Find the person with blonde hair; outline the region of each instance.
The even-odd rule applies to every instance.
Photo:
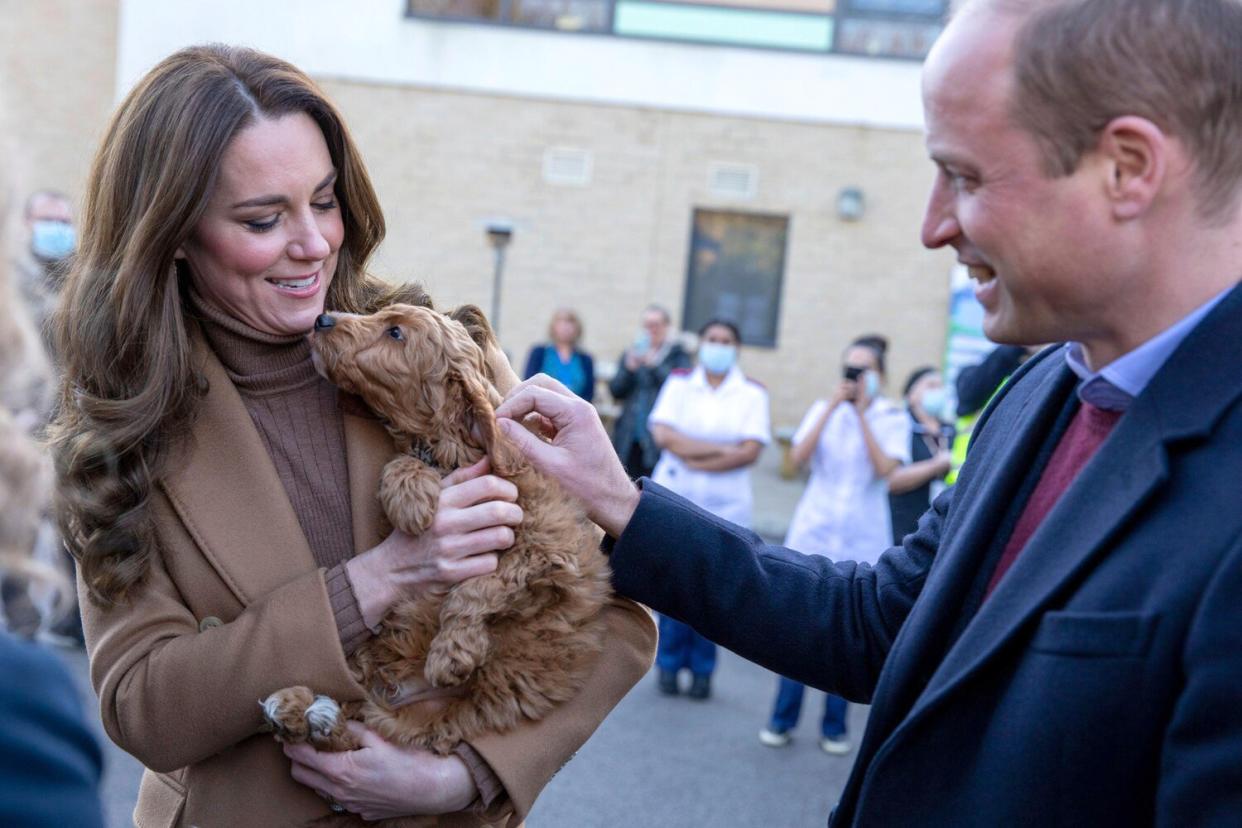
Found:
[[[146,765],[135,814],[137,824],[305,824],[343,810],[367,819],[426,815],[429,825],[515,825],[529,811],[538,793],[649,666],[655,633],[645,610],[625,600],[606,608],[607,643],[580,693],[542,720],[462,744],[447,758],[393,745],[354,723],[363,749],[321,754],[307,744],[281,747],[264,728],[258,700],[281,688],[301,684],[345,702],[366,696],[346,660],[398,601],[492,571],[522,517],[513,484],[490,474],[485,461],[445,477],[434,524],[417,538],[386,528],[376,495],[381,469],[395,450],[382,422],[315,372],[306,335],[323,311],[367,312],[395,301],[431,304],[417,285],[389,286],[366,274],[369,258],[385,234],[384,219],[366,170],[340,114],[308,77],[290,64],[258,51],[213,44],[182,49],[155,66],[127,95],[109,124],[89,176],[77,253],[67,279],[57,328],[65,375],[51,439],[58,472],[63,533],[77,560],[91,670],[108,736]],[[517,382],[497,348],[488,360],[502,387]]]
[[[523,374],[524,380],[540,372],[556,378],[576,394],[589,402],[593,401],[595,390],[595,377],[593,357],[580,347],[583,331],[582,321],[575,310],[563,307],[555,311],[548,326],[548,342],[533,346],[529,354]]]

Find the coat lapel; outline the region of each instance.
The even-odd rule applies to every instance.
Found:
[[[208,387],[188,437],[161,484],[183,525],[243,606],[316,566],[315,561],[282,483],[241,398],[216,358],[202,342],[195,342],[196,361],[202,365]]]
[[[1170,475],[1170,450],[1180,441],[1207,436],[1219,415],[1242,395],[1242,377],[1220,375],[1219,366],[1242,363],[1242,289],[1235,289],[1183,342],[1131,406],[1114,431],[1054,506],[996,589],[945,656],[907,718],[906,725],[931,708],[982,667],[1043,610],[1069,588],[1113,545],[1114,540]],[[999,511],[992,501],[1013,489],[994,488],[988,480],[971,499],[975,508],[964,517],[967,522],[983,519],[979,509]],[[966,573],[945,573],[943,578],[966,578]],[[1003,465],[1017,458],[996,458]],[[969,535],[968,544],[982,540]],[[930,577],[927,589],[937,586]]]
[[[910,717],[930,706],[981,667],[1067,586],[1077,579],[1094,558],[1108,549],[1108,541],[1158,488],[1168,475],[1168,459],[1149,405],[1135,404],[1117,426],[1115,431],[1078,475],[1033,535],[992,595],[988,598],[944,658]]]
[[[977,454],[967,460],[975,467],[962,473],[942,537],[943,547],[888,659],[883,682],[895,695],[873,710],[869,732],[888,733],[904,718],[927,683],[926,677],[945,653],[945,643],[956,624],[985,555],[1003,519],[1006,510],[995,508],[998,501],[1011,496],[1019,489],[1075,383],[1075,375],[1063,363],[1050,370],[1010,421],[1018,423],[1011,437],[1006,440],[1000,454],[983,457]],[[1044,359],[1063,360],[1058,350]]]

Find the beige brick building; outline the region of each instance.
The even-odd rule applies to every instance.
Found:
[[[665,305],[679,321],[686,294],[694,210],[715,210],[783,216],[788,220],[773,347],[746,347],[741,364],[771,392],[774,426],[794,425],[810,402],[833,385],[841,350],[854,334],[877,331],[890,336],[890,392],[897,394],[906,371],[918,364],[939,362],[944,352],[951,254],[922,250],[917,234],[932,170],[923,150],[917,111],[917,63],[877,60],[508,30],[410,19],[399,2],[344,4],[313,0],[262,11],[240,2],[170,4],[135,0],[27,2],[0,0],[0,126],[15,144],[16,190],[54,186],[78,196],[94,145],[118,96],[159,57],[186,43],[215,40],[253,44],[292,60],[316,77],[342,109],[370,168],[388,219],[389,232],[375,265],[388,278],[423,280],[441,304],[473,302],[490,309],[494,260],[483,233],[488,219],[503,217],[515,227],[503,275],[501,331],[505,348],[521,363],[530,344],[542,339],[553,308],[572,305],[585,320],[585,347],[608,365],[632,338],[641,309],[652,301]],[[848,186],[863,191],[866,209],[860,221],[838,217],[837,194]],[[561,72],[556,60],[576,60],[581,72]]]

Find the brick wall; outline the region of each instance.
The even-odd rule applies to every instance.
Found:
[[[932,173],[917,132],[782,122],[631,107],[537,100],[324,79],[322,84],[342,108],[369,165],[388,219],[389,235],[374,264],[378,272],[394,279],[421,279],[444,306],[470,301],[490,310],[493,257],[482,232],[486,219],[503,215],[517,223],[504,274],[502,342],[520,365],[530,345],[543,338],[554,306],[576,307],[586,326],[585,347],[608,364],[633,337],[641,308],[655,300],[680,319],[694,207],[785,214],[791,218],[776,349],[746,348],[743,369],[769,386],[775,426],[795,424],[811,401],[832,388],[842,348],[857,333],[879,331],[891,337],[889,390],[896,395],[909,368],[938,360],[943,350],[951,255],[924,251],[917,241],[923,203]],[[18,200],[33,187],[51,186],[80,198],[83,178],[115,100],[117,0],[0,2],[0,133],[10,136],[8,197]],[[593,180],[584,187],[549,184],[542,177],[543,154],[549,146],[579,147],[593,153]],[[758,193],[746,202],[713,197],[707,190],[709,162],[742,162],[758,168]],[[867,213],[861,222],[844,223],[835,216],[835,194],[846,185],[866,192]]]
[[[842,350],[855,334],[879,330],[891,339],[889,390],[897,395],[908,370],[923,363],[939,363],[944,345],[950,254],[925,251],[917,240],[923,205],[932,174],[919,133],[785,123],[632,108],[600,106],[324,81],[325,86],[344,111],[372,173],[389,221],[389,238],[377,257],[377,270],[393,278],[420,278],[443,305],[471,301],[490,309],[492,260],[482,229],[486,218],[505,215],[517,224],[507,256],[502,297],[502,343],[520,365],[530,345],[544,337],[550,312],[559,304],[575,307],[585,322],[584,346],[607,363],[632,339],[642,307],[653,300],[665,305],[680,320],[694,207],[786,214],[791,218],[776,349],[745,348],[742,366],[770,388],[774,426],[796,424],[812,400],[832,388]],[[593,153],[593,181],[584,187],[548,184],[542,177],[542,157],[548,146],[574,146]],[[758,193],[749,201],[715,199],[706,189],[711,161],[745,162],[758,168]],[[867,195],[864,220],[847,224],[836,217],[835,196],[843,186],[859,186]]]

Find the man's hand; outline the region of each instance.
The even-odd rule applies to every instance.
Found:
[[[297,781],[366,820],[371,820],[416,815],[454,813],[465,809],[478,797],[478,791],[464,762],[456,756],[440,757],[426,751],[396,747],[357,722],[347,722],[347,728],[363,744],[359,749],[345,752],[320,752],[307,743],[286,744],[283,751],[292,761],[291,775]]]
[[[613,537],[619,537],[637,508],[639,493],[622,466],[593,406],[575,395],[559,382],[544,374],[539,374],[518,385],[496,411],[500,427],[517,446],[536,469],[558,481],[565,491],[578,498],[586,507],[588,517]],[[533,413],[539,415],[541,428],[552,442],[545,443],[526,430],[519,422]]]

